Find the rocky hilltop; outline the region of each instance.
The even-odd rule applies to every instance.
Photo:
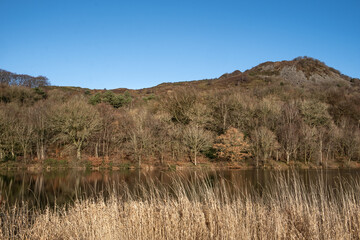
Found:
[[[335,86],[360,87],[360,79],[350,77],[343,74],[339,71],[314,58],[306,57],[298,57],[289,61],[268,62],[262,63],[250,69],[243,72],[236,70],[231,73],[226,73],[217,78],[192,81],[188,81],[172,83],[163,83],[154,87],[137,90],[135,92],[142,94],[150,93],[159,94],[164,92],[168,92],[180,87],[188,86],[196,88],[198,91],[216,89],[225,89],[231,87],[241,86],[249,88],[258,86],[279,84],[284,85],[291,85],[295,87],[313,87],[320,86],[328,87]],[[117,92],[122,92],[129,91],[129,89],[125,89],[113,89]]]
[[[329,67],[324,63],[318,60],[312,58],[306,57],[298,57],[291,61],[271,62],[266,62],[259,65],[247,71],[248,74],[256,77],[265,79],[269,77],[275,78],[289,83],[298,85],[311,84],[319,84],[323,83],[332,84],[343,84],[350,85],[351,78],[347,76],[342,74],[337,70],[333,68]]]

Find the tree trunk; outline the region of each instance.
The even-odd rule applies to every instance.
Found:
[[[319,144],[320,144],[319,149],[319,159],[321,166],[323,162],[322,145],[323,145],[322,139],[320,139]]]
[[[106,144],[106,155],[105,153],[106,157],[109,157],[109,148],[110,144],[108,141]]]
[[[95,147],[95,157],[98,158],[99,157],[98,150],[99,142],[96,142]]]
[[[194,154],[194,164],[196,167],[197,163],[197,152],[195,149]]]
[[[286,152],[286,158],[287,164],[289,164],[290,158],[290,153],[288,152]]]
[[[194,150],[194,163],[195,167],[197,164],[197,156],[198,150],[197,152],[198,147],[196,143]]]
[[[141,166],[141,156],[139,153],[138,158],[138,167],[140,170]]]
[[[256,168],[258,168],[259,164],[259,154],[260,156],[258,144],[256,144],[256,151],[255,149],[256,153],[256,158],[255,156],[256,160]]]
[[[43,160],[45,159],[45,147],[43,143],[42,143],[40,147],[40,159]]]
[[[81,143],[77,148],[77,159],[80,160],[81,160]]]
[[[225,108],[223,116],[223,132],[227,131],[226,130],[227,115],[227,109]]]
[[[104,156],[106,151],[105,148],[106,150],[105,141],[103,138],[102,145],[102,155]]]
[[[263,159],[264,163],[265,165],[265,163],[269,158],[268,152],[267,154],[266,151],[263,155]]]
[[[26,164],[27,156],[27,151],[26,147],[23,147],[23,158],[25,159],[23,159],[25,162]]]
[[[36,146],[37,144],[36,148],[36,152],[38,160],[44,160],[45,158],[45,149],[44,144],[42,140],[38,140],[40,141],[37,141]]]
[[[14,144],[12,144],[11,147],[11,153],[13,160],[15,157],[14,148]]]
[[[38,140],[36,143],[36,151],[37,159],[40,160],[41,160],[41,154],[40,147],[40,143]]]
[[[326,153],[326,160],[329,160],[330,147],[329,145]]]

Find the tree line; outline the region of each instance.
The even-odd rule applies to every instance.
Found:
[[[50,85],[48,78],[41,76],[34,77],[29,75],[23,74],[17,74],[13,73],[0,69],[0,85],[15,86],[25,86],[31,88],[41,87]]]
[[[215,161],[243,161],[259,166],[267,165],[269,161],[300,162],[324,165],[333,160],[347,162],[360,160],[360,93],[350,87],[321,87],[306,90],[286,84],[276,84],[246,88],[239,86],[221,90],[209,88],[205,91],[198,91],[188,87],[177,87],[166,93],[138,97],[129,93],[116,94],[111,91],[92,93],[88,91],[73,92],[52,88],[1,85],[0,102],[0,160],[17,162],[43,161],[48,158],[68,158],[75,162],[89,158],[126,159],[140,165],[143,161],[160,164],[170,161],[190,161],[197,165],[199,158]]]

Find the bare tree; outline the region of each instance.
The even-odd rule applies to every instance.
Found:
[[[117,125],[118,119],[118,113],[116,109],[110,105],[106,103],[101,103],[95,106],[98,111],[100,116],[100,125],[99,130],[96,135],[94,135],[93,141],[95,145],[94,148],[96,158],[100,155],[108,158],[110,154],[110,150],[112,146],[116,141],[119,129]]]
[[[129,138],[133,156],[138,161],[138,167],[141,167],[142,159],[144,158],[145,154],[150,153],[154,146],[153,134],[150,127],[152,119],[150,119],[150,116],[146,110],[139,111],[133,110],[130,113],[131,120],[132,125],[127,129],[128,137]]]
[[[292,156],[296,156],[297,151],[299,147],[299,123],[300,121],[298,108],[294,102],[289,102],[291,103],[286,103],[283,107],[282,112],[281,127],[278,129],[279,133],[279,137],[280,143],[284,152],[286,156],[286,161],[288,165]]]
[[[234,102],[232,98],[232,95],[230,91],[217,91],[219,92],[215,92],[211,95],[210,104],[211,113],[212,121],[212,126],[217,132],[222,133],[226,132],[227,129],[231,123],[231,115],[234,110]]]
[[[77,155],[77,159],[80,160],[81,158],[81,151],[85,142],[94,132],[98,130],[100,123],[99,115],[95,108],[87,103],[86,99],[82,97],[74,97],[67,102],[59,106],[56,106],[52,114],[51,119],[53,126],[57,131],[57,135],[58,139],[59,139],[72,144],[76,149]]]
[[[33,122],[31,121],[31,117],[32,109],[28,108],[22,109],[24,108],[20,108],[17,117],[18,122],[14,124],[16,124],[15,132],[19,143],[22,149],[23,153],[23,157],[24,161],[27,161],[27,155],[28,151],[33,139],[34,130],[35,130]]]
[[[323,162],[324,139],[326,135],[327,129],[330,125],[332,120],[327,110],[328,106],[324,103],[318,101],[312,100],[303,100],[300,105],[300,111],[303,120],[308,126],[312,127],[316,127],[317,137],[317,141],[319,144],[318,148],[319,152],[319,163],[322,164]]]
[[[191,119],[189,115],[190,115],[192,109],[196,102],[197,96],[192,88],[181,88],[171,93],[164,102],[164,107],[169,113],[171,117],[172,121],[179,123],[186,124],[190,123]]]
[[[342,119],[340,127],[337,130],[337,150],[342,157],[346,157],[349,162],[357,158],[358,160],[360,157],[360,129],[356,126],[346,119]]]
[[[259,160],[262,159],[264,163],[265,165],[265,163],[272,154],[273,151],[278,148],[278,144],[279,145],[277,141],[276,136],[272,131],[265,127],[260,127],[256,129],[251,133],[252,151],[256,159],[256,166],[260,165],[259,164]]]
[[[19,117],[18,119],[19,108],[18,104],[14,103],[10,103],[2,107],[2,126],[3,131],[1,135],[2,135],[2,146],[4,153],[4,155],[10,155],[12,159],[15,159],[16,155],[16,150],[18,143],[18,137],[17,132]]]
[[[4,108],[0,107],[0,160],[3,160],[5,156],[6,152],[6,141],[5,137],[7,135],[5,134],[6,128],[6,120]]]
[[[301,141],[301,150],[304,160],[305,164],[309,162],[314,157],[315,151],[317,151],[318,144],[317,141],[317,131],[316,127],[311,127],[304,123],[301,127],[300,131]]]
[[[34,139],[36,143],[36,148],[37,158],[40,160],[44,160],[46,157],[46,149],[51,137],[50,132],[51,134],[51,130],[49,124],[48,110],[50,106],[46,103],[48,102],[40,101],[35,104],[32,108],[31,113],[31,121],[33,122],[34,126]]]
[[[211,146],[211,142],[212,138],[210,133],[199,126],[199,124],[188,124],[190,125],[186,126],[183,132],[183,141],[184,143],[193,154],[194,157],[193,160],[194,165],[197,165],[197,157],[200,151],[201,151]]]

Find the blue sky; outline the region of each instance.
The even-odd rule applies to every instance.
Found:
[[[171,82],[212,78],[237,69],[243,71],[265,61],[290,60],[298,56],[310,56],[318,59],[352,77],[360,77],[360,1],[325,1],[321,0],[303,1],[230,1],[226,0],[210,1],[177,1],[173,0],[161,1],[154,0],[150,1],[70,0],[0,0],[0,68],[17,73],[47,76],[53,85],[66,86],[76,86],[101,89],[128,88],[136,89],[154,86],[163,82]]]

